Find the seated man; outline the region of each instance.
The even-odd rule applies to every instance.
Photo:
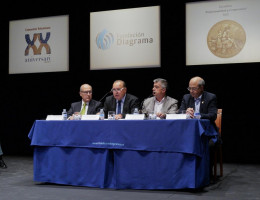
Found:
[[[81,85],[79,93],[82,99],[81,101],[72,103],[71,106],[71,107],[68,112],[68,119],[73,119],[73,114],[76,112],[80,112],[81,115],[92,114],[97,114],[102,107],[102,103],[93,99],[92,98],[92,86],[88,84],[84,84],[82,85]]]
[[[1,147],[1,143],[0,145],[0,168],[7,168],[7,166],[4,161],[2,156],[3,156],[2,148]]]
[[[127,94],[127,90],[125,82],[121,80],[118,80],[114,81],[112,88],[113,95],[109,96],[105,99],[104,106],[104,110],[106,118],[108,115],[108,111],[115,111],[116,115],[115,114],[115,119],[120,119],[125,118],[126,113],[127,114],[131,114],[133,113],[135,108],[139,108],[139,99],[135,96],[128,93]]]
[[[182,113],[182,111],[186,111],[186,113],[190,118],[194,118],[194,114],[195,112],[199,112],[201,117],[201,119],[209,119],[216,129],[217,130],[216,126],[215,121],[217,117],[217,98],[215,94],[204,91],[205,81],[200,77],[194,77],[190,80],[188,89],[190,92],[190,94],[185,94],[183,97],[179,111],[179,113]],[[212,176],[213,159],[214,153],[215,144],[212,139],[209,141],[210,155],[210,175]]]
[[[167,82],[165,79],[158,78],[153,81],[154,83],[152,91],[153,91],[153,96],[155,97],[152,97],[145,99],[143,104],[142,107],[142,113],[148,114],[146,113],[154,112],[158,118],[165,118],[166,116],[166,114],[173,114],[177,113],[178,107],[178,102],[177,100],[166,95],[168,83]]]
[[[215,94],[204,91],[205,82],[202,78],[198,77],[194,77],[190,80],[188,89],[190,92],[190,94],[186,94],[184,95],[178,112],[182,114],[182,111],[186,111],[190,118],[194,118],[194,115],[195,111],[200,113],[201,117],[201,119],[209,119],[215,127],[215,121],[217,117],[217,98]]]

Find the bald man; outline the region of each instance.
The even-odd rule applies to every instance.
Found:
[[[182,114],[182,111],[186,111],[187,114],[189,114],[190,118],[194,118],[194,115],[195,111],[199,112],[201,116],[201,119],[208,119],[214,124],[217,117],[217,98],[215,94],[204,91],[205,81],[200,77],[196,76],[196,77],[191,78],[189,82],[189,86],[187,89],[189,90],[190,94],[186,94],[184,95],[178,112]]]
[[[102,107],[102,103],[98,101],[92,99],[92,86],[88,84],[82,84],[80,88],[79,95],[81,96],[82,100],[78,102],[75,102],[71,104],[71,108],[69,109],[68,114],[69,119],[73,119],[73,115],[75,112],[79,112],[83,115],[92,114],[97,114]]]
[[[189,118],[194,118],[194,114],[195,112],[199,112],[201,116],[201,119],[209,119],[214,126],[217,131],[217,128],[215,122],[215,121],[217,117],[217,98],[215,94],[204,91],[205,81],[200,77],[197,76],[190,79],[189,86],[187,89],[190,91],[190,94],[185,94],[183,97],[179,111],[179,113],[182,113],[182,111],[186,111],[186,113],[191,117]],[[217,141],[213,142],[211,138],[209,142],[210,162],[210,176],[212,179],[213,175],[213,160],[215,149],[217,144],[221,142],[221,138],[217,137]]]

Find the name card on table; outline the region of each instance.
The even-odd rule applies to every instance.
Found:
[[[99,120],[99,115],[82,115],[81,118],[81,120]]]
[[[62,115],[47,115],[46,121],[47,120],[63,120]]]
[[[145,116],[145,114],[126,114],[125,119],[128,120],[144,120]]]
[[[166,119],[186,119],[186,114],[166,114]]]

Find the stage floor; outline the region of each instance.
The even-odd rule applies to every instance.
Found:
[[[82,199],[93,200],[160,200],[168,199],[189,200],[217,199],[226,200],[243,200],[247,199],[254,200],[260,199],[260,165],[248,164],[224,163],[224,176],[220,178],[215,182],[206,187],[201,190],[123,190],[105,189],[82,187],[34,182],[33,179],[33,160],[32,156],[4,156],[4,160],[9,168],[5,169],[0,169],[0,200],[32,200],[78,200]]]

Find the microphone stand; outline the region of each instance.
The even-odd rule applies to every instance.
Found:
[[[100,102],[109,94],[113,92],[111,90],[105,94],[99,101]]]

